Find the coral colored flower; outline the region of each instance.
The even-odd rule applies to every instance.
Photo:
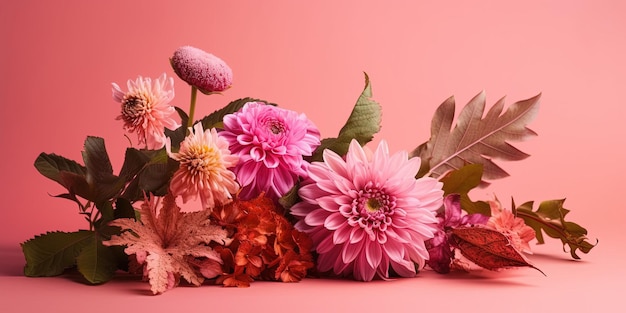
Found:
[[[184,46],[177,49],[170,60],[175,73],[183,80],[189,84],[196,87],[206,93],[223,91],[229,88],[232,84],[232,79],[233,75],[231,69],[224,61],[217,57],[200,49],[189,46]]]
[[[302,156],[310,156],[320,144],[320,133],[313,123],[303,114],[258,102],[247,102],[239,112],[227,115],[223,119],[224,131],[220,133],[229,143],[231,152],[240,156],[240,161],[234,169],[243,191],[238,195],[243,199],[252,199],[264,191],[269,198],[276,199],[283,195],[293,187],[299,177],[306,177],[308,164]]]
[[[502,207],[500,202],[496,199],[488,201],[491,209],[491,216],[487,223],[487,227],[498,231],[504,234],[510,241],[513,246],[519,251],[532,254],[530,247],[529,242],[535,238],[535,231],[529,226],[525,224],[523,219],[515,216],[511,209],[507,209]]]
[[[193,129],[189,128],[190,133],[181,144],[180,149],[177,153],[172,153],[170,139],[166,143],[166,149],[170,157],[180,162],[180,167],[173,175],[170,185],[171,192],[176,196],[182,196],[183,202],[200,197],[203,208],[210,209],[219,204],[226,204],[239,189],[234,173],[227,169],[236,164],[238,159],[237,155],[232,155],[228,149],[228,143],[218,135],[216,130],[212,129],[204,131],[201,123],[197,123]]]
[[[303,201],[291,207],[291,213],[299,219],[294,227],[309,234],[318,253],[317,268],[322,272],[332,270],[339,275],[353,275],[356,280],[370,281],[376,276],[385,279],[389,278],[389,268],[402,277],[413,277],[416,273],[416,264],[422,268],[429,256],[424,242],[433,237],[437,229],[436,212],[442,204],[442,183],[430,177],[415,179],[420,166],[420,158],[409,158],[405,151],[390,155],[385,141],[381,141],[374,153],[362,148],[357,141],[353,140],[344,159],[330,150],[324,150],[324,162],[314,162],[308,167],[309,178],[298,191]]]
[[[163,74],[153,82],[150,78],[139,77],[134,81],[128,79],[127,86],[128,91],[124,92],[117,83],[112,83],[112,91],[114,100],[121,103],[121,115],[116,118],[124,121],[124,128],[130,132],[135,132],[137,133],[140,144],[145,144],[147,149],[159,149],[163,147],[165,143],[166,137],[164,133],[164,128],[173,129],[177,128],[181,125],[172,118],[176,112],[174,107],[169,104],[174,97],[173,78],[168,78]]]

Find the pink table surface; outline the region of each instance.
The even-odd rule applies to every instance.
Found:
[[[626,3],[622,1],[436,1],[160,1],[26,1],[0,1],[0,175],[2,190],[0,214],[0,301],[3,312],[63,311],[67,312],[158,311],[174,310],[203,311],[307,312],[364,311],[405,312],[435,311],[508,312],[552,311],[567,312],[618,312],[623,310],[626,251],[622,240],[626,213],[623,202],[626,167],[625,89],[626,83]],[[542,247],[533,246],[531,261],[548,275],[529,269],[441,276],[427,271],[412,279],[370,283],[309,279],[297,284],[255,283],[249,289],[227,289],[213,286],[181,287],[157,297],[149,296],[147,284],[122,275],[102,286],[87,286],[76,282],[72,275],[50,278],[28,278],[21,275],[24,262],[18,243],[50,230],[72,231],[86,226],[71,203],[48,196],[64,192],[58,185],[40,176],[32,165],[39,152],[56,153],[78,161],[86,135],[104,137],[115,171],[121,167],[123,152],[129,144],[118,120],[119,106],[111,98],[111,81],[124,86],[126,80],[142,76],[174,75],[167,61],[177,47],[191,44],[224,58],[234,71],[234,87],[221,96],[199,97],[197,113],[200,117],[235,99],[247,96],[265,99],[305,114],[318,125],[323,137],[336,136],[363,87],[363,70],[370,75],[375,99],[383,106],[383,128],[373,141],[388,140],[391,150],[411,150],[429,138],[430,118],[438,105],[453,94],[459,107],[483,89],[490,105],[506,94],[508,104],[542,93],[539,115],[530,125],[540,136],[515,145],[532,156],[522,162],[498,162],[512,175],[472,194],[476,199],[487,199],[495,195],[504,203],[567,198],[568,218],[587,227],[591,240],[600,239],[600,244],[580,261],[572,261],[555,240]],[[186,108],[189,101],[189,88],[177,78],[175,105]]]

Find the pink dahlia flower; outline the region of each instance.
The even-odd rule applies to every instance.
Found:
[[[441,183],[431,177],[415,179],[420,166],[420,158],[408,158],[408,154],[403,151],[390,156],[386,142],[382,140],[374,153],[361,147],[354,139],[350,145],[345,160],[330,150],[324,150],[324,162],[314,162],[308,167],[309,178],[298,191],[302,201],[291,207],[291,213],[299,219],[294,227],[309,234],[318,253],[317,268],[322,272],[333,270],[336,275],[352,275],[356,280],[369,281],[376,276],[383,279],[389,278],[389,268],[401,277],[413,277],[416,273],[416,266],[423,267],[429,255],[424,242],[433,237],[437,229],[436,211],[441,207],[443,194]]]
[[[529,242],[535,238],[535,231],[530,226],[526,225],[523,219],[515,216],[511,209],[503,208],[498,200],[494,199],[495,200],[488,201],[491,209],[491,216],[485,226],[503,233],[508,238],[511,243],[517,250],[528,254],[532,254]]]
[[[180,167],[174,174],[170,183],[170,191],[175,196],[182,196],[183,202],[200,197],[203,208],[211,209],[217,204],[226,204],[239,189],[234,172],[227,170],[238,162],[238,156],[230,154],[227,141],[220,137],[215,129],[204,131],[201,123],[197,123],[182,143],[177,153],[172,153],[170,139],[166,143],[166,150],[170,157],[180,162]]]
[[[275,199],[283,195],[293,187],[299,177],[306,177],[308,164],[302,156],[310,156],[320,144],[320,133],[313,123],[303,114],[258,102],[250,102],[245,104],[239,112],[227,115],[223,118],[224,131],[220,133],[229,143],[231,152],[239,156],[240,160],[234,170],[242,187],[242,192],[238,195],[245,200],[257,197],[260,192],[265,192],[266,196]]]
[[[175,72],[182,80],[206,93],[217,92],[223,91],[229,88],[232,84],[232,79],[233,75],[231,69],[224,61],[217,57],[200,49],[189,46],[184,46],[177,49],[170,60],[173,68]]]
[[[128,80],[127,85],[127,90],[125,93],[116,83],[112,83],[112,87],[113,99],[121,104],[121,115],[116,118],[124,121],[124,128],[128,131],[137,133],[140,144],[145,144],[147,149],[159,149],[163,147],[165,143],[166,137],[164,133],[164,127],[172,130],[177,128],[181,125],[172,117],[176,115],[175,108],[169,104],[174,97],[173,78],[168,78],[163,73],[159,78],[153,81],[149,78],[138,77],[135,81]]]

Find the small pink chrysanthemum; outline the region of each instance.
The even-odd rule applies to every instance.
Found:
[[[238,195],[245,200],[257,197],[261,192],[265,192],[267,197],[275,199],[283,195],[293,187],[299,177],[307,177],[306,169],[309,165],[302,156],[310,156],[320,144],[320,133],[313,123],[303,114],[258,102],[250,102],[245,104],[239,112],[227,115],[223,118],[224,131],[220,133],[229,143],[231,152],[239,156],[240,160],[234,170],[242,187],[242,192]]]
[[[237,164],[238,157],[230,153],[227,141],[220,137],[214,128],[204,131],[201,123],[197,123],[193,129],[189,129],[190,133],[181,144],[178,153],[172,153],[170,139],[166,143],[166,149],[169,156],[180,162],[180,167],[174,174],[170,183],[170,191],[175,196],[182,196],[184,203],[191,199],[195,199],[199,196],[204,209],[211,209],[217,204],[226,204],[239,189],[234,172],[227,169]]]
[[[291,213],[300,219],[294,227],[309,234],[319,255],[317,262],[318,270],[324,272],[332,270],[337,275],[352,275],[356,280],[369,281],[376,276],[383,279],[389,278],[389,268],[402,277],[416,276],[416,263],[421,269],[429,256],[424,242],[433,237],[437,229],[436,211],[441,207],[443,194],[441,183],[431,177],[415,179],[420,166],[420,158],[408,158],[408,154],[403,151],[390,156],[386,142],[381,141],[375,152],[363,148],[354,139],[350,145],[345,160],[330,150],[324,150],[324,162],[313,162],[309,168],[309,179],[298,191],[303,201],[291,207]]]
[[[175,72],[182,80],[206,93],[217,92],[223,91],[229,88],[232,84],[233,74],[231,69],[224,61],[217,57],[200,49],[189,46],[184,46],[177,49],[174,53],[170,61]]]
[[[173,129],[179,128],[180,124],[172,118],[176,112],[173,106],[169,105],[174,96],[173,78],[168,78],[163,74],[153,82],[150,78],[139,77],[134,81],[128,80],[127,85],[128,91],[124,92],[117,83],[112,83],[112,87],[113,99],[121,104],[121,115],[116,118],[124,121],[124,127],[128,132],[137,132],[139,144],[145,144],[147,149],[159,149],[164,146],[166,137],[164,133],[164,128]]]
[[[532,254],[529,242],[535,238],[535,231],[530,226],[526,225],[523,219],[515,216],[511,209],[503,208],[498,200],[496,199],[488,201],[491,209],[491,216],[488,221],[486,226],[502,233],[509,239],[511,243],[517,250],[528,254]]]

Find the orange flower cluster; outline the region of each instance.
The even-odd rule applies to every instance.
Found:
[[[220,254],[223,261],[222,270],[223,274],[218,277],[217,283],[230,287],[248,287],[253,280],[266,280],[288,282],[297,282],[304,278],[314,265],[311,253],[312,241],[306,234],[294,229],[292,225],[279,210],[272,200],[263,195],[248,201],[236,199],[227,205],[217,207],[213,209],[212,217],[219,225],[223,226],[232,233],[233,242],[228,246],[218,246],[214,248]]]

